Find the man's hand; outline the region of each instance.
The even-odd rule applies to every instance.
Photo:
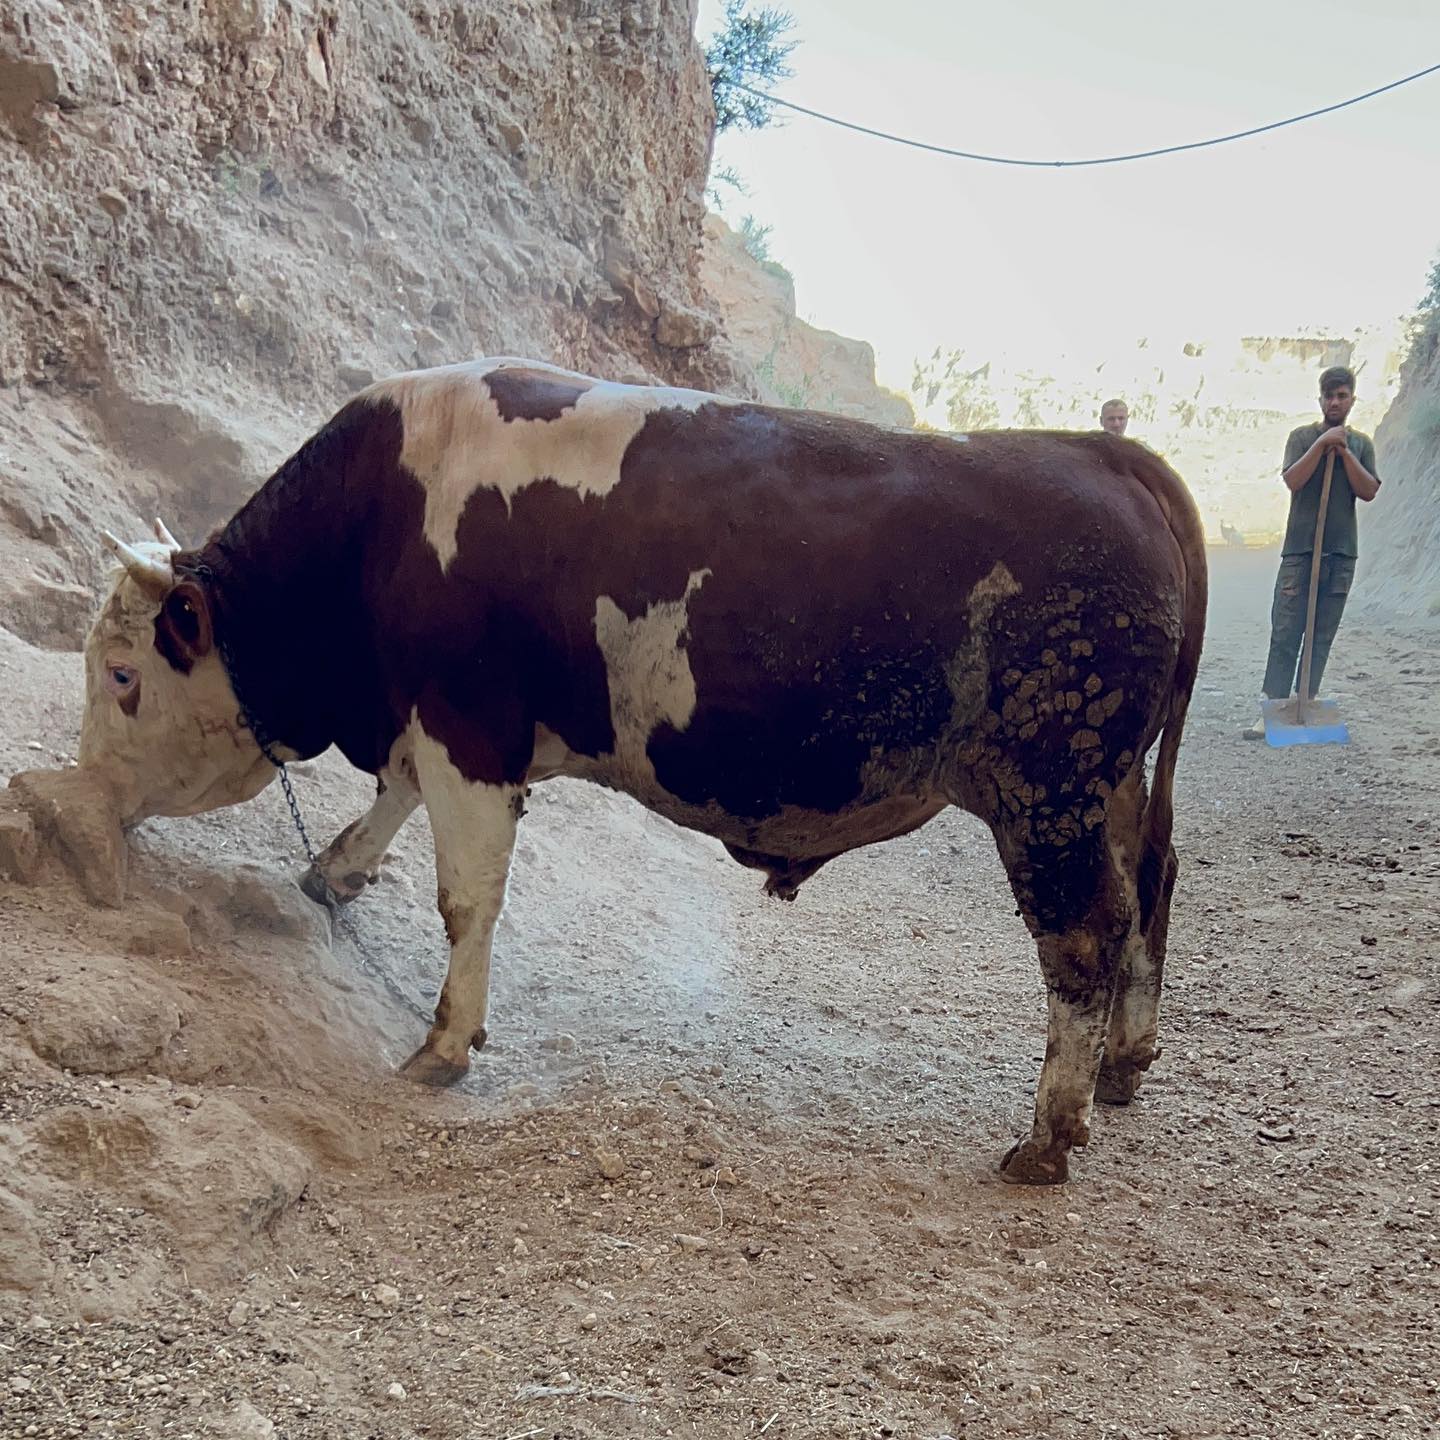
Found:
[[[1348,446],[1349,430],[1344,426],[1335,426],[1324,430],[1318,438],[1317,443],[1322,452],[1328,448],[1343,450]]]

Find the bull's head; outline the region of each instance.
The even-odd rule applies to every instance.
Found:
[[[259,793],[275,774],[249,732],[240,726],[238,701],[215,644],[210,600],[201,582],[174,572],[173,558],[181,547],[158,520],[155,541],[128,546],[106,533],[104,542],[122,566],[85,643],[86,697],[79,752],[80,766],[102,778],[115,797],[125,825],[153,815],[189,815],[241,802]]]

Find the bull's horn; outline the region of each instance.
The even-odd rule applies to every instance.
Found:
[[[163,521],[157,518],[154,522],[154,532],[158,541],[173,552],[177,552],[183,548],[166,526]]]
[[[170,567],[142,554],[107,531],[102,531],[102,539],[105,545],[120,561],[129,575],[141,589],[156,599],[163,599],[174,586],[174,575]]]

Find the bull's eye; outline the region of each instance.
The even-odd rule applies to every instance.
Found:
[[[126,664],[118,663],[106,665],[104,685],[106,689],[116,701],[123,714],[132,719],[138,713],[141,697],[141,677],[138,669]]]
[[[134,689],[138,679],[138,673],[133,667],[118,664],[108,666],[106,674],[107,689],[118,698],[124,696]]]

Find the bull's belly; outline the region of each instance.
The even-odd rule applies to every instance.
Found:
[[[734,814],[712,801],[700,806],[678,797],[658,783],[651,768],[627,764],[616,756],[585,757],[564,751],[554,736],[545,731],[537,744],[537,765],[530,778],[537,780],[559,775],[586,780],[630,796],[649,810],[681,826],[710,836],[731,847],[794,860],[823,859],[903,834],[927,822],[950,802],[919,787],[870,794],[830,811],[786,804],[763,816]]]

